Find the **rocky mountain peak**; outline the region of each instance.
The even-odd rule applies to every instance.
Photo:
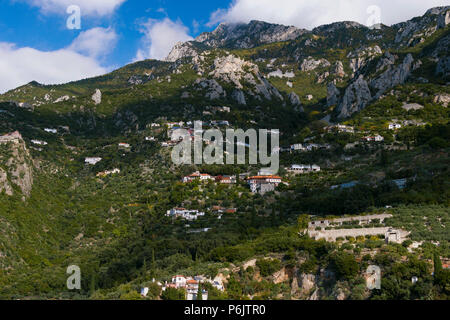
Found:
[[[194,40],[200,42],[211,47],[219,48],[227,46],[233,48],[252,48],[262,44],[294,40],[298,38],[309,31],[292,26],[287,26],[269,23],[261,21],[253,20],[247,24],[243,23],[221,23],[214,31],[203,33]]]

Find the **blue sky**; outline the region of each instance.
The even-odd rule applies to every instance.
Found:
[[[35,80],[47,84],[68,82],[105,73],[134,61],[151,58],[163,59],[176,42],[189,40],[205,31],[211,31],[221,22],[248,22],[253,19],[311,29],[319,25],[336,21],[351,20],[365,24],[379,20],[388,25],[406,20],[425,13],[428,8],[441,5],[450,5],[450,0],[357,0],[198,0],[186,1],[164,0],[0,0],[0,93]],[[70,15],[66,11],[69,5],[77,5],[81,10],[81,30],[68,30],[66,22]]]

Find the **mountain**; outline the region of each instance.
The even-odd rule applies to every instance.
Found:
[[[54,299],[140,299],[140,287],[150,287],[149,299],[170,299],[169,293],[163,294],[156,282],[170,281],[175,274],[216,278],[226,287],[226,292],[207,286],[211,298],[320,299],[392,299],[449,298],[448,283],[431,278],[431,256],[449,257],[449,187],[448,157],[450,136],[448,104],[450,100],[449,77],[450,6],[430,9],[424,15],[396,25],[371,28],[352,22],[338,22],[308,30],[256,21],[245,24],[221,24],[211,33],[203,33],[193,41],[176,44],[164,61],[148,60],[136,62],[102,76],[60,85],[44,85],[33,81],[0,96],[0,298],[17,299],[36,297]],[[258,174],[261,164],[176,166],[171,159],[171,126],[190,126],[188,122],[201,119],[205,128],[280,129],[280,176],[285,183],[264,194],[253,193],[243,177]],[[373,228],[402,228],[410,232],[410,240],[392,244],[378,237],[347,237],[336,242],[316,241],[303,232],[309,219],[326,220],[349,215],[380,214],[387,211],[394,216],[386,222],[370,221]],[[369,264],[380,264],[389,284],[376,293],[365,290],[363,269]],[[74,263],[83,269],[82,290],[75,292],[66,291],[66,268]],[[206,215],[192,222],[166,217],[173,207],[204,211]],[[215,181],[183,183],[182,178],[197,171],[217,177]],[[415,287],[410,283],[413,274],[423,279],[423,286]],[[300,174],[298,168],[312,168],[315,163],[321,171]],[[237,183],[218,183],[226,180],[235,174]],[[360,230],[360,224],[343,225]]]

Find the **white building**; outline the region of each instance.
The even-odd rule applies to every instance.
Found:
[[[188,210],[184,208],[174,208],[172,209],[167,211],[166,216],[176,218],[180,217],[186,220],[191,221],[196,220],[197,218],[205,215],[205,213],[197,210]]]
[[[402,125],[397,123],[389,123],[389,130],[394,130],[401,129],[402,127]]]
[[[92,165],[94,165],[101,161],[103,159],[99,157],[87,157],[89,158],[85,158],[85,163]]]
[[[57,130],[56,129],[46,128],[43,130],[48,133],[56,134],[57,132]]]
[[[185,288],[187,280],[185,276],[181,275],[177,275],[172,277],[172,284],[175,284],[175,286],[177,289],[180,288]]]
[[[31,140],[32,143],[36,145],[40,145],[43,146],[48,145],[48,143],[44,141],[36,140]]]
[[[301,144],[293,144],[295,145],[291,145],[291,150],[298,151],[303,151],[307,149]]]
[[[127,149],[131,147],[130,144],[126,143],[119,143],[118,146],[120,148],[127,148]]]
[[[314,172],[320,172],[321,170],[320,166],[313,164],[315,165],[305,165],[301,164],[299,165],[292,165],[288,170],[288,171],[293,173],[300,174]]]

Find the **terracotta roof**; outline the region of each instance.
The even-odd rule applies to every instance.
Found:
[[[253,176],[246,179],[251,180],[255,180],[259,179],[263,180],[270,179],[282,179],[281,177],[277,176]]]

